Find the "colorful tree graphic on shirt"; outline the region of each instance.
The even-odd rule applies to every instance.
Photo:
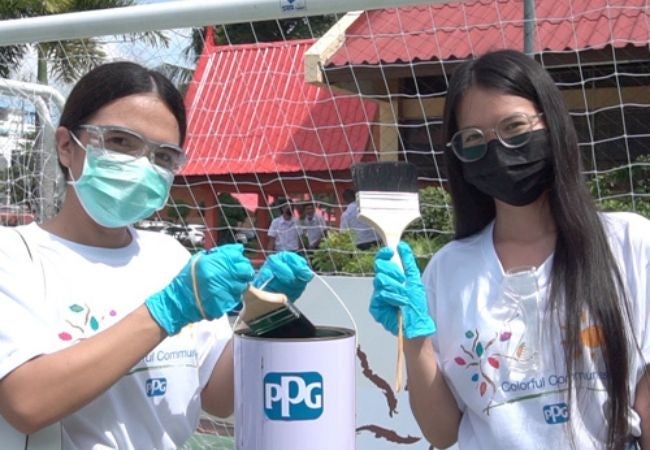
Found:
[[[498,387],[491,377],[487,375],[485,368],[488,366],[494,369],[500,369],[505,359],[515,363],[527,361],[531,356],[525,356],[526,343],[520,340],[512,354],[499,353],[497,349],[512,339],[512,333],[507,329],[496,333],[494,337],[484,344],[480,339],[479,330],[466,330],[465,337],[472,340],[469,351],[464,345],[460,345],[463,355],[453,358],[456,364],[471,370],[471,380],[477,385],[480,396],[484,398],[490,386],[492,392],[487,404],[483,410],[489,416],[490,410],[500,406],[567,391],[565,389],[558,389],[526,395],[509,399],[501,403],[492,403]]]
[[[495,369],[499,369],[501,365],[500,358],[506,358],[508,357],[499,353],[488,352],[495,342],[504,342],[509,341],[512,335],[510,331],[503,331],[497,334],[485,344],[480,340],[480,334],[477,328],[475,331],[469,330],[465,331],[465,337],[472,340],[469,351],[464,345],[460,345],[463,354],[454,358],[455,364],[462,366],[471,371],[471,380],[476,383],[481,397],[485,396],[489,385],[492,389],[492,398],[496,392],[496,385],[492,379],[487,375],[484,369],[484,363]]]
[[[71,329],[68,331],[63,331],[58,334],[59,338],[64,341],[71,341],[76,337],[72,334],[80,334],[75,338],[79,339],[93,334],[100,329],[100,325],[105,321],[105,315],[99,316],[93,313],[88,305],[80,305],[75,303],[68,306],[68,310],[72,313],[70,316],[73,320],[66,319],[65,321]],[[115,310],[111,309],[108,313],[109,317],[113,317],[117,314]]]

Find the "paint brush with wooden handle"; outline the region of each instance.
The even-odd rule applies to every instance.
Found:
[[[355,188],[359,217],[373,227],[387,247],[391,248],[394,252],[392,260],[402,269],[402,263],[397,250],[397,246],[405,229],[415,220],[421,217],[419,203],[417,180],[417,168],[412,164],[405,162],[387,161],[383,162],[360,163],[352,166],[352,177]],[[402,388],[403,347],[403,323],[402,314],[398,312],[398,338],[396,380],[396,392]]]

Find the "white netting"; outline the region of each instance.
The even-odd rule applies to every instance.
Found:
[[[418,165],[423,221],[414,224],[408,238],[423,261],[451,237],[451,214],[445,182],[441,117],[447,81],[458,61],[497,48],[524,49],[525,23],[532,24],[531,47],[563,91],[577,127],[588,177],[595,195],[606,209],[634,210],[650,217],[650,50],[650,6],[646,0],[537,0],[534,16],[524,19],[524,2],[517,0],[485,0],[428,5],[296,19],[243,24],[160,31],[169,46],[153,46],[145,38],[132,41],[122,36],[92,38],[76,44],[59,42],[0,48],[0,62],[8,79],[32,82],[45,79],[64,96],[71,86],[61,75],[77,76],[77,71],[65,71],[65,66],[82,67],[98,60],[130,59],[167,73],[186,94],[189,124],[186,146],[190,161],[176,181],[167,207],[140,226],[171,233],[192,249],[236,240],[245,244],[249,256],[259,264],[267,253],[267,231],[283,199],[290,198],[297,207],[313,202],[323,218],[330,233],[310,255],[315,268],[322,273],[369,273],[372,269],[372,255],[355,247],[352,234],[338,231],[345,206],[343,191],[352,186],[349,167],[355,162],[373,160],[406,160]],[[39,116],[35,98],[46,104],[55,126],[59,107],[51,98],[4,86],[0,100],[0,201],[4,223],[41,218],[56,211],[58,190],[51,172],[52,143],[46,120]],[[233,436],[231,423],[207,419],[192,445],[197,448],[230,448],[220,440]],[[36,76],[44,60],[49,77]],[[45,55],[39,67],[37,54]]]

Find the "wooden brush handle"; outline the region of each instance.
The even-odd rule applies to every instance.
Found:
[[[403,377],[404,354],[403,347],[404,338],[403,335],[403,318],[401,312],[398,312],[398,326],[397,349],[396,374],[395,377],[395,391],[396,393],[401,391],[404,382]]]
[[[398,310],[397,315],[398,325],[397,348],[397,356],[395,374],[395,392],[400,392],[403,386],[403,368],[404,360],[403,343],[404,339],[403,334],[403,317],[401,311]],[[401,258],[397,250],[397,246],[401,237],[402,232],[390,234],[386,233],[383,237],[387,246],[393,250],[393,255],[391,259],[403,272],[403,266]]]

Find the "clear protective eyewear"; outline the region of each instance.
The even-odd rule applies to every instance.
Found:
[[[488,140],[486,137],[486,132],[493,131],[498,139],[505,147],[512,148],[517,148],[526,145],[530,140],[534,125],[543,113],[532,115],[522,113],[518,113],[504,118],[499,121],[494,128],[484,130],[475,127],[465,128],[457,131],[446,145],[451,148],[456,156],[463,162],[472,162],[477,161],[484,157],[487,151]]]
[[[180,146],[172,144],[158,142],[150,140],[133,130],[118,126],[105,126],[85,124],[77,127],[87,131],[90,137],[89,145],[115,152],[132,156],[135,158],[146,156],[152,164],[174,173],[182,167],[186,160],[184,151]]]

